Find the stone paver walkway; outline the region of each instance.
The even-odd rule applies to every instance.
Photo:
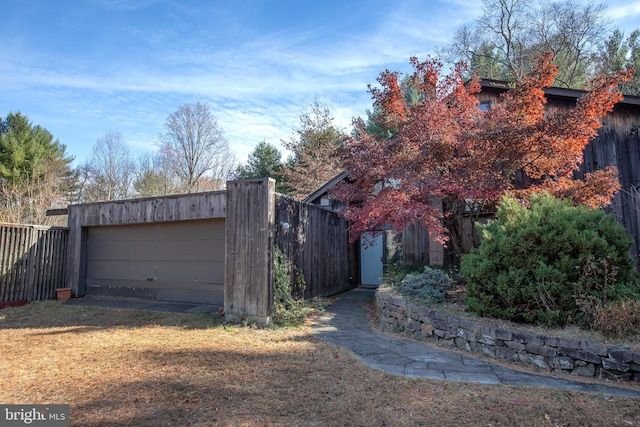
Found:
[[[356,354],[371,367],[390,373],[409,377],[494,384],[537,386],[629,397],[640,397],[640,391],[631,390],[618,387],[574,381],[543,375],[532,374],[493,364],[464,353],[431,346],[425,343],[377,332],[372,328],[368,316],[375,290],[355,289],[337,296],[336,301],[320,316],[313,322],[313,332],[316,336],[336,345],[347,348]]]

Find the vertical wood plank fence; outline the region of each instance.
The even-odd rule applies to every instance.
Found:
[[[56,296],[56,289],[64,286],[65,258],[68,229],[60,227],[51,227],[0,223],[0,302],[18,301],[22,300],[31,301],[51,299]]]
[[[224,307],[226,319],[232,321],[246,319],[262,324],[270,323],[273,312],[273,241],[275,180],[269,178],[265,179],[227,182],[226,205],[226,236],[225,247],[226,253]]]
[[[288,258],[293,279],[299,274],[303,274],[306,284],[304,294],[305,298],[328,296],[348,290],[354,287],[350,282],[350,251],[348,223],[336,213],[291,198],[277,193],[275,205],[275,243]],[[300,290],[294,287],[293,292],[300,294]]]

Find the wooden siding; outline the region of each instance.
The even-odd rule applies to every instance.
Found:
[[[16,301],[23,300],[29,301],[44,300],[55,298],[57,288],[64,287],[65,257],[68,229],[59,227],[46,227],[31,225],[0,224],[0,302]]]
[[[427,229],[417,224],[408,226],[403,232],[396,234],[394,240],[397,244],[398,253],[393,261],[398,261],[403,265],[410,266],[431,265],[429,254],[430,247],[433,243],[430,238]]]
[[[275,180],[270,179],[227,182],[226,259],[224,303],[226,320],[237,321],[245,319],[263,324],[270,323],[273,310],[273,241]]]
[[[281,195],[276,195],[276,228],[275,239],[278,246],[287,256],[291,264],[292,278],[301,272],[305,277],[306,287],[304,294],[305,298],[312,298],[318,296],[327,296],[348,290],[354,287],[350,282],[350,263],[348,223],[334,212]],[[284,223],[288,224],[288,228],[282,227]],[[294,294],[300,291],[294,288]]]
[[[73,205],[69,205],[69,238],[68,242],[66,280],[74,296],[83,296],[85,292],[86,235],[87,227],[100,226],[120,225],[222,218],[226,217],[226,193],[223,191],[211,192],[150,198]]]
[[[608,166],[615,166],[618,171],[618,175],[622,190],[614,197],[610,206],[605,209],[614,215],[625,228],[629,236],[633,239],[634,243],[631,253],[636,261],[636,265],[640,270],[640,139],[639,135],[640,119],[640,97],[627,97],[615,105],[613,111],[607,114],[602,121],[603,126],[599,130],[597,136],[590,141],[584,151],[584,160],[579,170],[574,173],[575,178],[582,179],[586,173],[598,170],[603,170]],[[544,90],[547,96],[549,106],[564,108],[572,108],[575,104],[577,97],[584,95],[583,91],[555,88],[549,88]],[[497,103],[499,96],[509,87],[503,82],[483,81],[483,89],[477,96],[481,102]]]
[[[615,128],[605,127],[599,133],[598,137],[591,141],[585,149],[585,158],[580,170],[575,174],[579,179],[586,173],[605,168],[607,166],[615,166],[618,170],[618,176],[621,186],[621,191],[616,194],[610,206],[605,209],[614,215],[621,224],[623,224],[628,234],[633,240],[632,254],[636,261],[636,265],[640,267],[640,140],[637,128],[627,133],[615,132]],[[640,126],[640,117],[637,122]]]
[[[120,225],[146,223],[218,218],[224,218],[226,214],[226,195],[224,191],[215,192],[186,194],[154,198],[126,200],[73,205],[69,206],[70,221],[86,226]]]

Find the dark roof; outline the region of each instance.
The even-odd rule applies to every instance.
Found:
[[[317,199],[321,197],[326,193],[338,183],[345,179],[349,176],[349,171],[344,171],[337,175],[333,178],[324,184],[317,190],[313,193],[306,197],[303,201],[309,203],[314,203]]]
[[[545,95],[549,96],[562,97],[567,98],[576,99],[587,93],[587,91],[575,89],[556,87],[544,88]],[[493,88],[502,91],[508,90],[514,87],[515,83],[513,82],[488,79],[480,79],[481,88]],[[618,103],[621,104],[627,104],[640,106],[640,96],[632,96],[626,95],[623,100]]]

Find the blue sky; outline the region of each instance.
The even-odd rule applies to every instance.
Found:
[[[373,0],[311,1],[269,0],[226,1],[212,0],[3,0],[0,18],[0,117],[18,110],[59,138],[78,164],[89,158],[93,144],[109,131],[121,131],[134,156],[153,149],[167,117],[181,105],[201,101],[209,106],[241,163],[259,142],[265,140],[279,146],[281,139],[289,139],[303,109],[317,101],[330,107],[337,125],[348,130],[353,116],[363,116],[372,103],[367,88],[385,68],[407,71],[409,56],[425,57],[447,42],[459,24],[470,23],[481,13],[481,0]],[[628,32],[640,26],[640,0],[605,0],[614,25]]]

